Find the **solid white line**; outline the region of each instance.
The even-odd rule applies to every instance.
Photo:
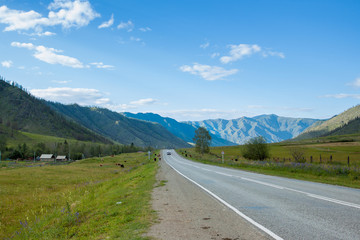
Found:
[[[244,214],[234,207],[209,190],[204,187],[188,177],[183,174],[176,169],[164,158],[165,162],[173,169],[179,174],[202,189],[213,197],[232,210],[240,216],[249,222],[263,231],[269,235],[273,238],[277,240],[283,240],[283,238],[282,238],[263,226]]]
[[[310,194],[306,194],[310,197],[311,197],[334,203],[340,204],[346,206],[352,207],[360,209],[360,205],[352,203],[339,200],[326,197],[320,196],[321,195],[312,194],[308,193]]]
[[[184,164],[197,168],[207,171],[213,172],[222,175],[237,178],[239,178],[243,180],[252,182],[283,190],[286,190],[295,192],[303,194],[313,198],[330,202],[338,204],[345,206],[352,207],[360,209],[360,205],[353,203],[348,202],[323,196],[310,193],[290,188],[264,182],[248,178],[238,176],[224,173],[204,168],[191,164],[182,162],[182,164]],[[173,160],[177,161],[176,159]]]

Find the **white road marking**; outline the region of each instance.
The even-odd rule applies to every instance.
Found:
[[[360,209],[360,205],[358,204],[348,202],[323,196],[310,193],[294,189],[281,186],[264,182],[248,178],[238,176],[224,173],[217,171],[212,170],[201,167],[188,163],[180,162],[184,164],[200,169],[207,171],[216,173],[220,175],[237,178],[247,181],[253,182],[259,184],[264,185],[282,190],[286,190],[295,192],[303,194],[308,196],[309,197],[315,198],[321,200],[326,201],[345,206],[352,207],[359,209]],[[177,161],[176,159],[173,160]]]
[[[282,240],[284,239],[274,233],[270,230],[258,223],[246,215],[241,212],[237,209],[215,194],[209,190],[193,180],[183,174],[179,171],[173,166],[164,158],[165,162],[174,170],[179,174],[202,189],[216,199],[240,216],[249,222],[263,231],[273,238],[277,240]]]

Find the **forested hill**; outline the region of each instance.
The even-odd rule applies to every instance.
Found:
[[[126,117],[121,114],[103,108],[93,107],[83,107],[76,104],[68,105],[64,105],[59,103],[47,102],[47,104],[60,113],[94,131],[102,135],[110,138],[122,144],[129,144],[133,143],[137,146],[146,147],[151,146],[157,148],[175,148],[188,147],[191,146],[181,139],[171,133],[159,124]]]
[[[112,141],[74,122],[67,119],[53,110],[42,101],[29,94],[20,86],[14,83],[9,83],[0,78],[0,123],[10,128],[27,132],[59,137],[88,141],[107,143],[111,143]]]

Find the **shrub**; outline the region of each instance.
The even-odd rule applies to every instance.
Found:
[[[244,145],[242,153],[243,157],[247,159],[254,160],[265,160],[265,159],[270,157],[269,150],[269,148],[264,138],[264,137],[261,136],[250,139],[245,145]]]

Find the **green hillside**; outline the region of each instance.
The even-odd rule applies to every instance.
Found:
[[[360,105],[356,105],[358,106],[353,107],[338,115],[326,121],[319,123],[315,124],[309,128],[293,140],[300,140],[320,137],[325,136],[360,133],[359,123],[358,123],[360,116]]]
[[[350,121],[343,126],[333,130],[334,131],[331,131],[323,136],[334,136],[352,134],[360,134],[360,117],[358,117]]]
[[[146,147],[151,146],[157,148],[174,148],[187,147],[191,146],[184,141],[171,133],[159,124],[149,122],[126,117],[121,114],[103,108],[91,107],[83,107],[75,104],[71,105],[65,105],[58,103],[46,102],[53,109],[99,134],[103,135],[123,144],[134,144],[137,146]]]
[[[113,142],[74,122],[67,119],[53,110],[42,101],[29,94],[18,85],[14,83],[11,84],[0,78],[0,124],[5,125],[7,129],[18,130],[26,132],[65,138],[70,138],[85,141],[108,143]]]

